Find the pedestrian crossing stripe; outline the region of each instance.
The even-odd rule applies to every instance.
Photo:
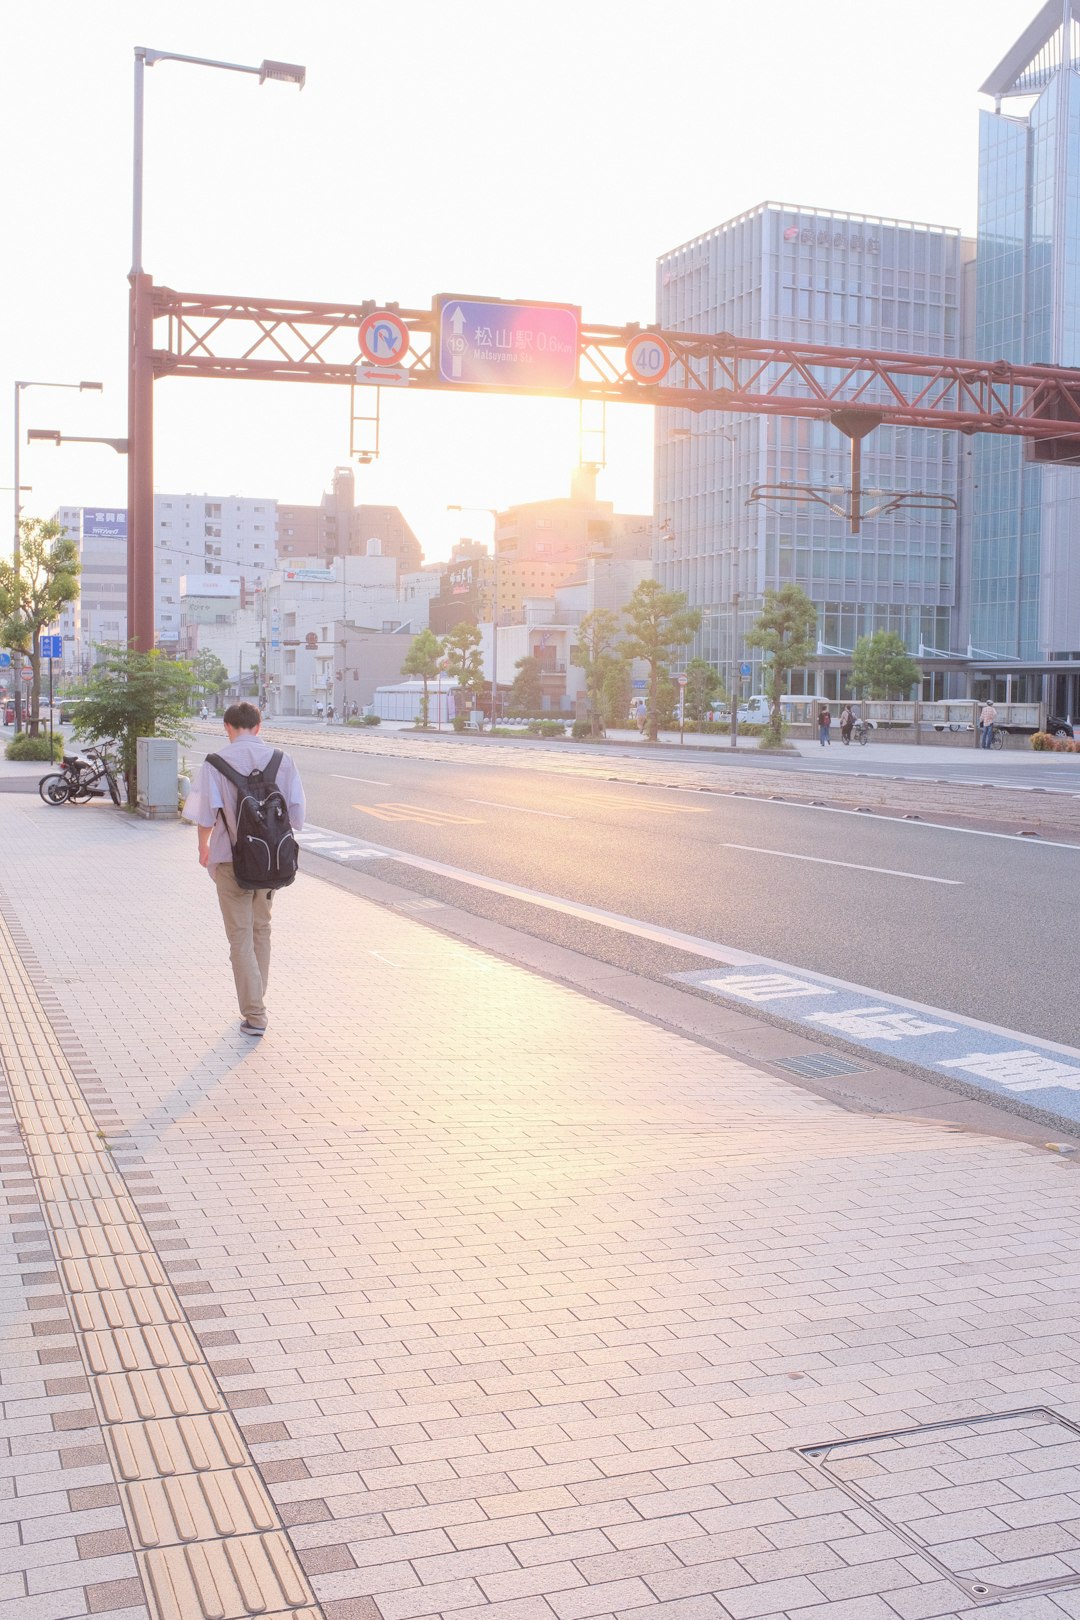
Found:
[[[465,816],[431,807],[412,805],[405,803],[383,802],[375,805],[360,803],[353,806],[358,810],[377,819],[392,822],[414,822],[433,826],[482,825],[482,819]]]
[[[616,799],[600,794],[594,795],[576,795],[574,802],[582,804],[599,805],[609,809],[613,807],[618,808],[630,807],[653,813],[674,815],[685,814],[709,814],[709,807],[683,803],[674,803],[635,798],[631,800]]]

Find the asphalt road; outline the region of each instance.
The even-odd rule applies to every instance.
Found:
[[[408,759],[319,748],[300,753],[311,822],[385,847],[662,926],[951,1011],[1068,1044],[1075,1044],[1075,925],[1068,899],[1080,873],[1080,848],[862,815],[855,812],[573,777],[552,772],[500,769],[496,764]],[[606,929],[394,863],[387,875],[420,892],[466,906],[607,959]],[[671,971],[670,953],[623,933],[616,949],[618,959],[643,971]]]

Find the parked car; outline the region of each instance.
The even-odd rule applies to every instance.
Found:
[[[1054,737],[1061,737],[1074,738],[1074,726],[1067,718],[1061,717],[1047,716],[1046,731]]]

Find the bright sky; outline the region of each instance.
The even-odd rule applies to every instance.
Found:
[[[166,62],[147,71],[145,266],[158,281],[184,290],[428,306],[436,292],[567,301],[601,324],[653,319],[655,256],[765,199],[975,227],[978,87],[1039,8],[1039,0],[769,0],[676,0],[455,0],[120,0],[16,0],[0,9],[0,140],[10,159],[0,332],[0,436],[10,446],[13,379],[103,380],[104,396],[27,391],[22,424],[88,434],[126,433],[124,363],[130,236],[132,46],[257,64],[264,56],[306,64],[306,89]],[[576,403],[383,390],[382,457],[358,473],[358,498],[400,505],[434,561],[462,534],[491,535],[488,518],[445,513],[447,502],[489,507],[565,494],[579,450]],[[315,501],[348,454],[348,389],[169,379],[155,385],[156,488]],[[124,460],[105,447],[24,445],[22,471],[27,511],[46,516],[62,504],[125,504]],[[623,510],[651,510],[651,412],[628,406],[608,411],[608,464],[599,491]]]

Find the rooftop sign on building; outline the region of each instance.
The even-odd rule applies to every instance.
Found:
[[[83,538],[110,538],[127,539],[127,510],[84,508],[82,514],[82,530]]]

